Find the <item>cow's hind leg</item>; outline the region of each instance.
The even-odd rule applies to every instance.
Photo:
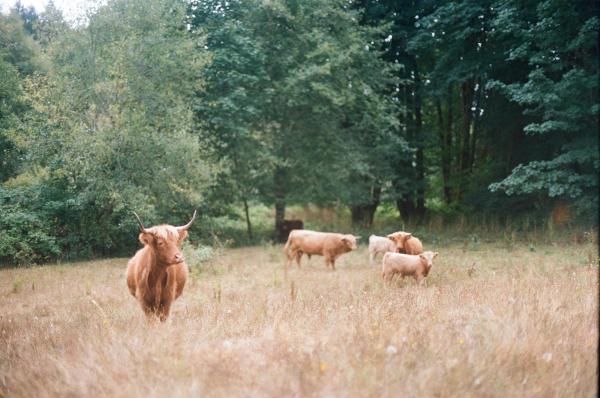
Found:
[[[301,268],[301,260],[303,253],[303,252],[299,250],[299,251],[296,252],[295,256],[296,262],[298,266],[298,268]]]
[[[372,267],[376,265],[376,252],[370,252],[369,255],[370,260],[370,264]]]

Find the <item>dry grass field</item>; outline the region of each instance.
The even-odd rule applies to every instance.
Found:
[[[301,269],[293,268],[284,280],[281,245],[225,250],[200,271],[194,271],[181,299],[175,303],[171,317],[165,324],[147,322],[138,306],[126,289],[124,275],[126,258],[38,267],[0,270],[0,397],[134,397],[235,396],[424,397],[428,396],[491,397],[594,397],[597,389],[598,299],[598,254],[595,244],[506,247],[499,243],[483,243],[477,247],[454,245],[435,248],[440,252],[426,286],[419,288],[411,278],[383,287],[379,268],[369,268],[366,246],[341,258],[334,273],[325,269],[322,258],[316,256]]]

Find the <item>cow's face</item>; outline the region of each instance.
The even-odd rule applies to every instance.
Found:
[[[426,251],[419,255],[419,257],[423,265],[425,265],[426,270],[427,274],[431,268],[433,264],[433,260],[438,254],[438,252],[436,252]]]
[[[346,246],[349,251],[355,250],[357,247],[357,242],[356,244],[357,239],[361,239],[360,238],[359,236],[354,236],[350,234],[342,236],[342,241]]]
[[[141,232],[138,239],[146,246],[150,247],[153,251],[159,264],[165,266],[181,263],[184,261],[183,256],[179,248],[184,239],[187,237],[187,231],[191,226],[196,218],[197,213],[195,210],[192,217],[188,223],[182,226],[161,225],[150,228],[145,228],[140,218],[137,213],[133,212],[139,224]]]
[[[140,233],[139,238],[142,243],[152,248],[158,260],[159,264],[168,265],[178,264],[184,261],[183,255],[180,250],[180,245],[187,236],[187,230],[179,230],[175,227],[168,225],[162,225],[147,229],[145,232]]]
[[[412,237],[412,234],[406,232],[400,231],[386,236],[390,239],[396,246],[398,252],[404,252],[405,250],[405,245],[406,241]]]

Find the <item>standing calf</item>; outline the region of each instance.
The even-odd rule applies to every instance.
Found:
[[[371,235],[369,238],[369,246],[368,248],[371,266],[373,266],[377,263],[375,261],[378,254],[384,254],[389,251],[390,252],[396,252],[396,246],[395,242],[391,240],[386,237]]]
[[[188,268],[181,253],[179,246],[187,236],[187,231],[197,217],[195,210],[191,221],[183,226],[160,225],[149,228],[145,228],[138,215],[134,212],[140,226],[139,240],[144,246],[129,261],[127,267],[127,284],[131,294],[138,300],[143,310],[147,316],[156,315],[163,322],[169,315],[172,302],[181,295],[188,275]]]
[[[303,254],[307,254],[310,258],[311,255],[321,255],[325,257],[326,266],[331,265],[332,269],[335,270],[335,261],[341,254],[357,249],[356,239],[360,238],[350,234],[328,233],[305,230],[292,230],[284,247],[284,251],[288,260],[286,266],[286,270],[290,265],[294,257],[300,268],[300,261]]]
[[[423,253],[423,247],[421,241],[410,233],[400,231],[386,236],[396,244],[397,252],[415,255]]]
[[[439,254],[436,252],[427,251],[418,255],[411,255],[389,252],[384,255],[382,263],[382,275],[385,282],[390,282],[395,274],[399,273],[403,278],[408,275],[414,277],[417,282],[421,285],[424,283],[424,279],[431,270],[433,259]]]

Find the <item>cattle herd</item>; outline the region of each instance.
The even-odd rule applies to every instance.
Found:
[[[149,317],[157,316],[163,322],[169,316],[171,304],[182,294],[189,272],[180,249],[181,244],[187,236],[187,231],[196,218],[196,210],[191,219],[185,226],[160,225],[149,228],[145,228],[140,218],[134,213],[139,223],[140,229],[139,239],[143,246],[128,262],[126,277],[129,291],[138,301],[145,314]],[[399,231],[383,237],[373,235],[369,237],[369,254],[370,264],[374,266],[378,255],[383,253],[382,266],[382,275],[384,282],[390,282],[395,275],[412,276],[421,285],[431,269],[433,260],[439,253],[424,250],[421,241],[410,233]],[[290,231],[283,253],[287,256],[286,271],[294,259],[300,269],[302,255],[306,254],[309,258],[313,255],[324,256],[326,266],[335,270],[335,262],[338,257],[357,248],[357,241],[360,237],[349,234],[329,233],[300,229]]]

